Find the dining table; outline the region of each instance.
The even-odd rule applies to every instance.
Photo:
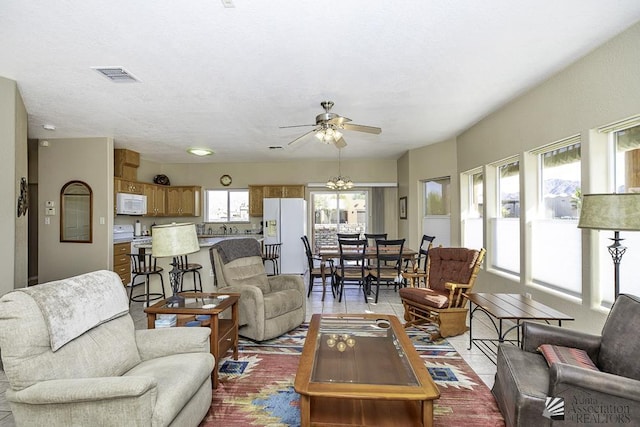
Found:
[[[340,251],[338,246],[322,246],[317,249],[316,255],[320,260],[320,265],[322,281],[322,296],[321,300],[324,301],[326,294],[326,269],[325,269],[327,261],[340,258]],[[415,261],[418,254],[418,251],[408,248],[403,248],[402,253],[402,258],[409,261],[413,264]],[[369,260],[376,259],[377,256],[376,247],[367,247],[365,251],[365,259]],[[386,253],[394,253],[391,251],[386,251]]]

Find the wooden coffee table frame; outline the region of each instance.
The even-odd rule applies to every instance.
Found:
[[[440,393],[424,364],[397,318],[393,316],[377,314],[362,314],[326,315],[314,314],[312,318],[295,379],[294,388],[300,395],[301,426],[342,425],[433,426],[433,401],[440,397]],[[313,382],[311,378],[313,370],[321,318],[385,319],[389,321],[396,337],[403,350],[420,385],[383,385],[329,382]]]
[[[147,313],[148,329],[155,329],[155,321],[158,314],[197,315],[211,315],[209,326],[211,330],[210,341],[210,351],[216,360],[212,374],[212,385],[214,389],[218,387],[218,370],[220,358],[227,353],[228,350],[233,349],[233,356],[234,360],[238,360],[238,302],[240,297],[240,293],[179,293],[187,299],[216,298],[217,296],[226,295],[228,297],[212,308],[162,307],[167,303],[167,299],[158,302],[150,307],[143,309]],[[230,308],[231,310],[231,319],[221,319],[219,315]]]

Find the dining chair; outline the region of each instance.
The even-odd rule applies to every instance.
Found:
[[[363,290],[364,301],[367,302],[367,295],[369,291],[368,286],[368,275],[369,271],[365,265],[365,261],[367,244],[367,240],[363,239],[354,240],[348,239],[338,239],[339,253],[339,265],[335,273],[337,282],[339,297],[339,302],[341,302],[344,291],[345,282],[350,282],[357,283]]]
[[[282,243],[276,243],[274,244],[264,244],[262,256],[263,264],[266,264],[266,262],[271,262],[273,265],[273,275],[280,275],[279,264],[280,252]]]
[[[386,240],[388,235],[387,233],[364,233],[365,240],[366,238],[368,242],[368,246],[372,247],[376,246],[375,245],[376,240],[381,239]]]
[[[375,299],[375,303],[377,303],[379,294],[380,282],[385,282],[394,285],[394,291],[397,290],[398,286],[402,286],[404,280],[402,276],[402,256],[405,240],[406,239],[383,240],[379,238],[376,242],[376,259],[373,261],[374,265],[370,267],[369,275],[371,284],[375,279],[376,284]]]
[[[424,281],[426,287],[427,279],[427,264],[429,251],[433,246],[433,241],[435,240],[435,236],[423,235],[418,253],[416,258],[412,260],[406,260],[403,275],[404,278],[409,280],[412,287],[416,286],[420,287],[420,281]]]
[[[349,239],[356,240],[360,239],[360,233],[337,233],[337,236],[338,240],[343,239]]]
[[[332,259],[328,260],[328,269],[322,264],[316,266],[316,262],[321,261],[321,258],[314,256],[311,250],[311,247],[307,236],[303,235],[301,238],[305,247],[305,251],[308,262],[309,273],[308,292],[307,297],[309,297],[312,291],[314,280],[323,277],[323,272],[325,277],[329,274],[331,282],[331,289],[334,299],[335,297],[335,274],[334,263]]]

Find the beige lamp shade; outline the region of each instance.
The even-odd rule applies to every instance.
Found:
[[[200,248],[194,223],[173,223],[165,225],[154,226],[152,231],[153,235],[152,244],[152,255],[155,257],[169,257],[185,255],[199,251]]]
[[[613,194],[587,194],[583,196],[580,216],[578,228],[621,231],[635,231],[640,230],[640,193],[615,193]]]

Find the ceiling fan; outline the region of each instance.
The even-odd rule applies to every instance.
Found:
[[[312,124],[285,126],[279,128],[291,128],[298,127],[315,126],[315,128],[293,140],[287,145],[291,145],[301,140],[309,135],[314,134],[322,142],[328,144],[334,144],[338,149],[343,148],[347,145],[342,135],[342,130],[349,130],[377,134],[381,134],[381,128],[377,127],[367,126],[349,123],[351,119],[339,115],[330,111],[334,104],[332,101],[323,101],[320,105],[324,108],[325,112],[316,116],[316,123]]]

